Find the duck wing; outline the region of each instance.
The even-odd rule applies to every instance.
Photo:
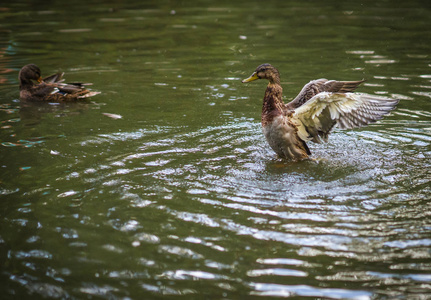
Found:
[[[43,78],[43,82],[48,86],[52,87],[57,92],[65,93],[70,94],[80,92],[85,89],[85,86],[90,85],[92,85],[90,83],[72,82],[68,83],[64,83],[64,78],[63,80],[64,72],[60,72],[55,74],[54,74],[47,77]]]
[[[63,78],[64,72],[60,72],[43,78],[43,82],[48,83],[56,83],[64,81],[62,78]]]
[[[362,127],[381,119],[398,105],[399,100],[395,99],[390,99],[367,94],[349,93],[334,93],[324,92],[318,94],[296,109],[292,116],[292,120],[298,128],[298,136],[304,141],[312,141],[316,142],[327,141],[328,135],[335,125],[342,129],[349,129]]]
[[[66,84],[58,84],[57,87],[58,90],[63,93],[67,93],[70,94],[79,92],[83,90],[85,90],[85,88],[84,84],[80,83],[68,83]]]
[[[60,97],[62,101],[69,101],[78,99],[82,98],[86,98],[94,96],[100,94],[100,92],[92,91],[88,90],[86,87],[87,85],[91,85],[91,83],[81,83],[77,82],[75,83],[69,83],[65,84],[61,83],[62,84],[56,84],[56,86],[52,94],[57,94],[55,95]]]
[[[290,102],[285,106],[289,110],[294,110],[301,106],[309,100],[315,96],[322,92],[343,93],[352,92],[362,83],[366,80],[354,81],[344,81],[328,80],[324,78],[311,81],[303,87],[299,94]]]

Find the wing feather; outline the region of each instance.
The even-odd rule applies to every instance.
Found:
[[[324,92],[339,93],[344,93],[353,92],[359,85],[366,80],[354,81],[344,81],[328,80],[324,78],[320,78],[322,79],[313,80],[306,84],[295,98],[295,99],[290,102],[286,104],[286,108],[290,110],[296,109],[320,93]]]
[[[305,141],[312,141],[316,142],[327,141],[328,135],[335,125],[342,129],[349,129],[362,127],[381,119],[396,107],[399,101],[396,99],[390,99],[367,94],[347,93],[338,93],[322,92],[313,97],[304,104],[295,110],[292,118],[298,128],[298,134],[301,139]]]
[[[64,74],[64,72],[60,72],[43,78],[43,81],[46,83],[56,83],[64,81],[62,78]]]

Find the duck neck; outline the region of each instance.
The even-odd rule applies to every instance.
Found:
[[[27,79],[20,78],[20,84],[19,86],[20,90],[27,89],[33,86],[33,82],[31,80]]]
[[[282,88],[280,84],[272,81],[268,85],[265,94],[263,102],[262,113],[262,124],[265,125],[269,121],[271,121],[273,117],[279,114],[282,114],[284,110],[284,104],[282,100]]]

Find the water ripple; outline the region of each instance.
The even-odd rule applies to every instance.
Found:
[[[382,122],[365,129],[352,131],[334,131],[328,144],[309,144],[315,160],[292,163],[277,159],[262,137],[260,125],[243,117],[225,125],[191,129],[163,126],[152,126],[134,131],[101,134],[76,142],[81,147],[97,149],[97,155],[68,160],[67,172],[42,188],[29,192],[28,196],[53,195],[48,201],[52,207],[64,206],[67,211],[53,213],[59,221],[55,231],[73,252],[80,251],[79,262],[104,267],[109,260],[110,267],[97,273],[96,278],[120,278],[125,282],[140,279],[140,289],[162,295],[192,295],[197,293],[199,281],[207,281],[225,291],[242,291],[257,296],[321,297],[335,299],[371,299],[374,293],[357,289],[338,289],[322,287],[331,282],[366,281],[380,291],[390,282],[407,282],[420,290],[419,284],[429,283],[429,266],[422,261],[430,259],[429,219],[428,196],[430,189],[430,123],[424,119],[429,115],[419,111],[400,110],[401,113],[422,121]],[[27,251],[10,252],[13,258],[33,266],[32,261],[56,259],[47,251],[38,249],[43,239],[40,234],[32,234],[26,240],[31,249]],[[80,293],[109,298],[119,292],[118,288],[96,281],[79,287]],[[103,240],[94,254],[94,228],[111,233],[114,242]],[[24,229],[34,224],[23,217],[11,221]],[[117,265],[115,261],[124,256],[131,256],[129,267]],[[363,266],[356,271],[346,271],[344,266],[353,261]],[[36,213],[35,205],[19,209],[20,214]],[[57,269],[51,277],[66,281],[68,275],[61,275]],[[316,285],[300,285],[303,279],[318,281]],[[53,158],[74,157],[74,153],[65,152]],[[290,278],[291,284],[275,284],[282,278]],[[88,213],[86,207],[97,207],[97,214]],[[385,272],[380,272],[373,264],[385,265]],[[84,189],[75,187],[76,180],[83,182]],[[324,275],[315,276],[317,270],[325,270]],[[152,285],[153,279],[161,283]],[[323,265],[322,257],[329,262]],[[270,243],[272,251],[266,251]]]
[[[297,296],[304,297],[321,297],[331,299],[347,299],[364,300],[371,299],[372,293],[365,291],[355,291],[344,289],[322,288],[316,288],[311,286],[303,285],[283,285],[279,284],[259,283],[252,283],[251,286],[254,290],[251,294],[254,295],[268,297],[293,297]]]

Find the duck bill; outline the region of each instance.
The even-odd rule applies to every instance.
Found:
[[[43,78],[41,77],[40,76],[37,80],[38,83],[42,83],[43,82]]]
[[[259,78],[256,73],[255,71],[251,76],[243,80],[242,79],[242,83],[245,83],[253,81],[259,79]]]

